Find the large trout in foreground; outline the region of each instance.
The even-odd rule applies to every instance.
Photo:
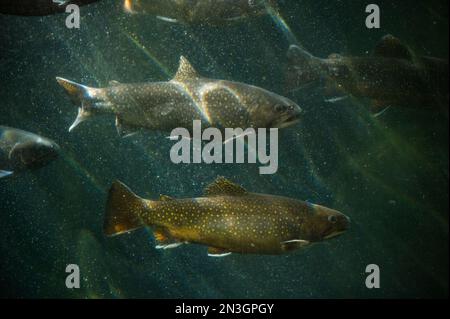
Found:
[[[321,206],[280,196],[252,193],[220,176],[205,189],[204,196],[198,198],[176,199],[161,195],[160,200],[148,200],[140,198],[119,181],[114,182],[109,192],[106,208],[104,231],[107,236],[122,234],[141,227],[148,226],[152,228],[158,243],[157,248],[173,248],[185,243],[194,243],[208,246],[208,254],[212,256],[223,256],[232,252],[251,254],[280,254],[307,246],[311,243],[335,237],[348,229],[350,222],[349,218],[337,211]]]
[[[322,79],[326,80],[327,90],[333,92],[340,97],[351,95],[361,98],[368,98],[372,100],[372,112],[377,113],[390,106],[395,106],[434,109],[448,109],[449,93],[448,89],[449,79],[448,61],[431,57],[417,57],[398,39],[391,35],[386,35],[377,45],[372,56],[356,57],[349,57],[333,54],[325,59],[315,57],[298,46],[292,45],[288,52],[289,65],[287,76],[289,88],[300,88],[308,84]]]
[[[292,101],[276,94],[255,86],[237,82],[210,79],[200,76],[185,57],[181,57],[179,68],[174,78],[167,82],[155,82],[131,84],[124,84],[112,81],[109,87],[103,88],[92,88],[58,77],[57,81],[67,92],[75,104],[79,105],[78,116],[69,131],[88,118],[102,114],[114,114],[116,118],[116,126],[120,135],[127,135],[136,131],[140,128],[168,132],[177,127],[190,128],[193,124],[193,120],[202,120],[202,127],[233,128],[279,128],[289,126],[297,122],[301,112],[300,107]]]

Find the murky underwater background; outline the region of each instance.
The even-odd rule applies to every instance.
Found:
[[[119,1],[105,0],[82,8],[81,30],[64,28],[65,14],[33,18],[0,15],[0,123],[38,133],[55,140],[64,149],[61,158],[42,169],[0,180],[0,293],[2,297],[119,298],[350,298],[448,297],[449,246],[448,190],[448,110],[439,112],[392,108],[377,120],[371,117],[366,104],[353,99],[334,104],[326,103],[314,90],[286,93],[283,78],[287,47],[295,39],[317,56],[325,57],[334,52],[349,55],[367,55],[384,34],[393,33],[420,54],[448,58],[448,1],[376,1],[382,11],[382,29],[370,31],[364,27],[366,1],[280,0],[281,21],[267,16],[224,27],[188,27],[161,21],[149,16],[129,16],[123,13]],[[54,78],[60,76],[91,86],[106,86],[109,81],[132,82],[169,80],[175,71],[181,54],[187,56],[200,73],[207,76],[251,83],[290,97],[305,110],[301,123],[280,132],[279,171],[274,175],[258,175],[258,165],[175,165],[170,162],[169,151],[172,144],[162,133],[144,132],[124,140],[117,136],[113,117],[102,117],[82,124],[69,134],[67,130],[78,112]],[[223,175],[255,192],[278,194],[319,203],[340,210],[352,218],[352,228],[343,236],[288,255],[276,256],[231,255],[225,258],[209,258],[204,247],[189,245],[166,251],[156,250],[150,231],[142,230],[109,239],[102,234],[103,216],[107,190],[114,179],[121,179],[142,197],[155,198],[161,193],[176,197],[195,197],[218,175]],[[65,266],[72,263],[79,264],[82,278],[81,289],[70,290],[65,287]],[[381,271],[381,289],[368,290],[365,285],[365,266],[372,263],[379,264]]]

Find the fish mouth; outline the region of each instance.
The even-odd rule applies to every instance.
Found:
[[[285,119],[278,125],[276,126],[279,128],[285,128],[293,125],[299,122],[300,121],[300,117],[298,114],[294,114],[289,116]]]

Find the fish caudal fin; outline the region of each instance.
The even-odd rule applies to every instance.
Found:
[[[74,104],[79,106],[78,114],[75,120],[69,129],[69,132],[73,130],[76,126],[90,117],[92,113],[89,109],[94,99],[94,94],[100,89],[91,88],[63,78],[56,77],[57,82],[65,89],[71,100]]]
[[[104,225],[104,233],[108,236],[117,235],[134,230],[143,226],[140,216],[146,207],[144,200],[135,194],[125,185],[119,181],[115,181],[110,188],[107,201]]]
[[[291,45],[288,50],[287,55],[288,61],[287,78],[286,80],[289,88],[294,89],[303,87],[312,83],[321,79],[321,70],[320,68],[322,61],[321,59],[314,56],[305,50],[300,47],[296,45]]]

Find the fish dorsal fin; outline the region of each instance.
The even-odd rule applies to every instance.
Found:
[[[177,72],[173,79],[174,80],[180,82],[181,82],[192,79],[198,78],[200,77],[199,75],[195,69],[187,59],[183,56],[181,56],[180,59],[179,67]]]
[[[169,201],[173,200],[173,198],[169,196],[161,194],[160,193],[160,197],[159,200],[162,201]]]
[[[245,195],[248,193],[243,187],[232,182],[228,180],[222,176],[218,176],[215,181],[210,184],[205,188],[204,193],[207,196],[230,195],[233,196],[240,196]]]
[[[385,35],[379,42],[375,48],[374,53],[375,56],[384,57],[412,60],[413,56],[411,52],[407,46],[402,43],[399,39],[391,35]]]
[[[112,86],[118,86],[122,84],[120,82],[115,80],[111,80],[110,82],[109,80],[109,85]]]

